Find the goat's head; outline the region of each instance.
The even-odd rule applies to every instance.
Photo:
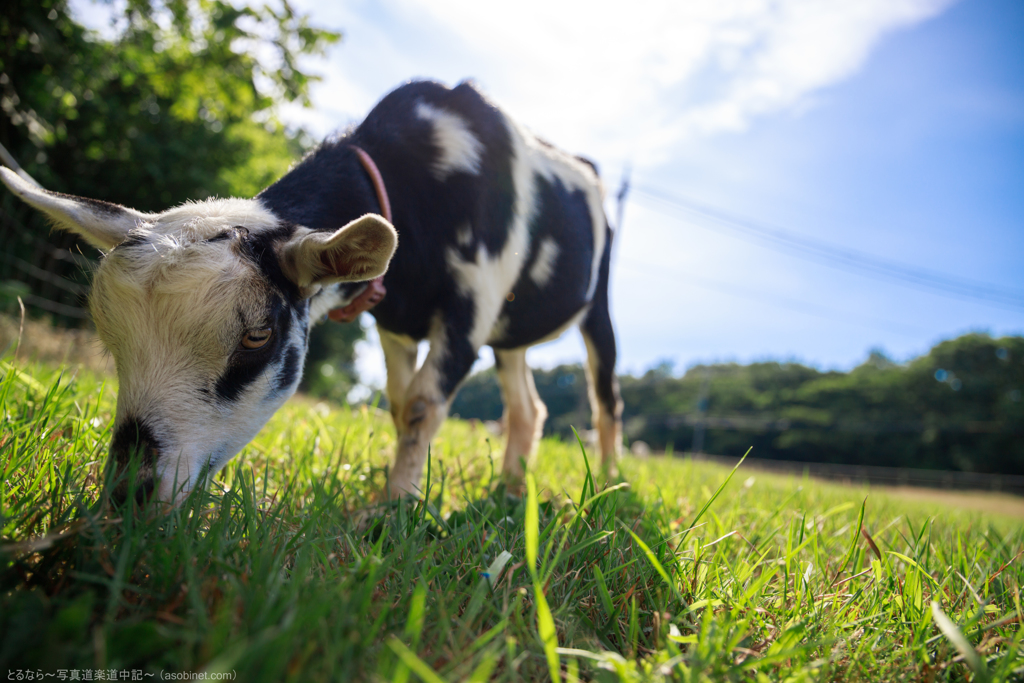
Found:
[[[15,194],[50,217],[57,227],[75,232],[105,253],[94,276],[89,306],[100,338],[114,358],[120,388],[109,460],[116,473],[136,472],[133,486],[140,500],[151,495],[166,503],[178,502],[205,477],[212,475],[247,444],[297,387],[308,348],[309,298],[326,284],[369,280],[384,273],[397,244],[395,229],[379,215],[364,215],[330,234],[284,223],[255,200],[217,199],[183,205],[158,214],[147,214],[113,204],[50,192],[36,187],[3,167],[0,177]],[[114,495],[123,499],[129,487],[123,475]]]

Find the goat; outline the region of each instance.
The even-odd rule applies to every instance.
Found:
[[[119,473],[134,465],[137,496],[175,504],[243,448],[298,386],[312,324],[326,316],[347,321],[372,308],[385,356],[388,398],[398,437],[398,452],[389,476],[389,497],[416,494],[430,442],[483,345],[492,346],[506,409],[507,440],[502,477],[517,491],[547,418],[525,360],[526,350],[578,323],[587,347],[590,396],[605,469],[613,473],[621,441],[621,402],[614,372],[616,349],[608,302],[609,264],[612,234],[603,210],[603,191],[593,164],[561,152],[520,127],[466,82],[451,89],[433,82],[411,82],[385,96],[354,131],[324,143],[254,199],[210,199],[151,214],[104,202],[46,191],[1,168],[0,178],[19,197],[105,253],[93,278],[89,307],[99,336],[114,359],[120,387],[110,457]],[[417,341],[427,339],[431,349],[417,370]],[[114,493],[126,497],[127,482]]]

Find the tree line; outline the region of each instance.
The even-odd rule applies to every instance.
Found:
[[[663,363],[638,376],[620,375],[626,443],[644,441],[657,451],[696,451],[725,455],[741,455],[751,446],[755,457],[782,460],[1017,474],[1024,474],[1024,336],[995,338],[974,332],[936,345],[926,354],[903,364],[894,362],[878,351],[872,351],[866,361],[849,372],[823,371],[794,362],[696,365],[677,376],[671,363]],[[544,433],[572,439],[571,427],[586,428],[591,424],[584,371],[581,365],[567,365],[534,373],[535,384],[550,413]],[[470,377],[452,405],[452,413],[465,418],[500,419],[502,407],[494,369]]]

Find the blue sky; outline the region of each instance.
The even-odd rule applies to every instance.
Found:
[[[930,19],[884,37],[857,73],[808,95],[806,104],[758,118],[744,132],[710,135],[691,145],[691,154],[653,169],[638,169],[637,182],[667,189],[789,231],[887,259],[957,277],[1024,291],[1020,259],[1024,252],[1024,48],[1024,13],[1019,3],[967,0]],[[673,262],[688,275],[656,307],[678,311],[678,320],[665,320],[632,345],[641,365],[660,353],[685,365],[699,359],[797,358],[819,366],[846,368],[863,359],[870,347],[880,347],[899,360],[922,352],[935,342],[972,329],[1000,334],[1024,331],[1023,312],[944,296],[839,271],[741,242],[726,234],[647,214],[648,203],[626,217],[624,248],[641,228],[651,231],[645,242],[622,249],[616,303],[623,302],[622,278],[635,293],[654,271],[667,279]],[[619,329],[642,324],[640,310],[619,306]],[[649,242],[673,244],[657,258],[641,255]]]
[[[878,347],[900,361],[924,352],[936,342],[973,329],[1008,335],[1024,333],[1024,309],[956,298],[822,265],[745,240],[715,220],[663,208],[649,193],[664,192],[736,219],[944,276],[1024,293],[1024,39],[1024,5],[1018,0],[864,0],[842,3],[795,0],[618,3],[527,1],[487,4],[468,0],[355,0],[341,4],[296,0],[316,24],[342,30],[346,37],[326,58],[306,64],[325,78],[313,91],[314,109],[284,108],[284,118],[322,135],[360,120],[377,99],[408,78],[431,77],[451,84],[470,77],[520,121],[555,144],[597,160],[612,195],[627,164],[637,189],[628,202],[613,275],[612,304],[620,341],[620,370],[638,372],[663,359],[683,368],[698,362],[794,359],[823,368],[850,369]],[[561,340],[531,350],[529,360],[537,367],[578,360],[584,355],[577,333],[570,332]],[[360,346],[360,368],[367,382],[379,385],[384,373],[380,351],[371,343]],[[83,16],[97,7],[79,4]]]

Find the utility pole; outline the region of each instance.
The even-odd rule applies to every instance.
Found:
[[[620,188],[616,195],[617,203],[617,211],[615,229],[617,233],[621,233],[623,223],[625,204],[630,188],[631,167],[628,164],[624,169]]]
[[[705,366],[703,370],[703,375],[701,387],[697,403],[698,417],[694,432],[693,442],[691,448],[691,452],[697,454],[703,453],[706,426],[705,417],[709,401],[708,397],[711,371],[709,367]]]
[[[617,204],[616,207],[616,219],[613,232],[612,251],[611,260],[614,262],[621,241],[625,207],[630,188],[631,167],[628,164],[624,169],[621,185],[616,195]]]

